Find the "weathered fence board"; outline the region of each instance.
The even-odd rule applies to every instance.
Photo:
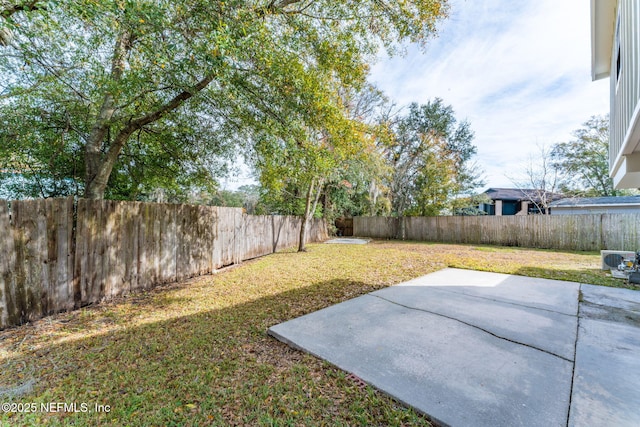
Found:
[[[179,242],[178,225],[180,214],[180,205],[170,204],[158,204],[156,207],[159,217],[158,231],[159,235],[158,256],[158,283],[171,283],[177,281],[181,274],[179,270],[179,258],[178,254],[180,245]],[[135,245],[140,253],[140,244]],[[142,205],[142,203],[136,203],[136,207]],[[139,286],[144,286],[144,284],[137,284],[136,288]]]
[[[232,208],[218,208],[217,235],[216,244],[220,247],[217,267],[220,267],[233,264],[235,260],[235,256],[234,251],[236,246],[235,241],[235,233],[236,227],[235,223],[236,219],[236,209]]]
[[[234,265],[235,264],[241,263],[245,258],[244,250],[245,248],[244,242],[245,238],[244,219],[245,215],[243,213],[242,209],[228,208],[229,209],[233,209],[234,238],[233,261]]]
[[[328,235],[327,224],[324,219],[315,218],[310,220],[310,223],[307,232],[306,243],[317,242],[321,241],[326,240]],[[294,244],[298,243],[298,239],[296,239]]]
[[[0,327],[16,324],[20,322],[20,313],[16,308],[17,293],[18,291],[16,284],[17,272],[15,271],[16,265],[16,259],[14,237],[14,232],[11,223],[8,203],[4,201],[0,201]]]
[[[388,239],[403,238],[399,227],[400,219],[392,217],[354,217],[353,220],[354,236]],[[412,232],[414,236],[425,236],[425,238],[415,239],[418,240],[427,240],[422,228],[420,229],[416,229]],[[423,229],[426,230],[430,230],[431,226]],[[407,224],[411,224],[411,220],[404,223]],[[416,224],[413,224],[415,229]]]
[[[74,203],[72,198],[7,202],[0,200],[0,328],[23,323],[51,313],[94,303],[133,291],[209,273],[221,267],[297,245],[301,222],[300,218],[284,216],[247,216],[238,208],[216,207],[78,199],[74,225]],[[311,220],[307,243],[327,239],[327,229],[324,220]]]
[[[74,258],[75,260],[74,235],[74,200],[70,197],[58,202],[54,200],[48,201],[54,210],[53,215],[49,215],[56,218],[56,243],[54,246],[57,252],[56,259],[56,265],[57,300],[53,303],[50,311],[58,311],[70,309],[74,307],[73,298]]]
[[[640,249],[640,214],[600,214],[596,215],[568,215],[488,216],[411,217],[399,218],[375,217],[354,217],[354,234],[357,236],[379,238],[392,238],[449,243],[486,244],[567,250],[598,250],[605,249],[634,251]]]
[[[244,256],[245,259],[250,259],[273,253],[273,223],[272,216],[246,216],[244,226],[245,239]]]
[[[73,308],[74,304],[73,281],[73,200],[68,198],[11,202],[11,211],[7,202],[0,200],[0,328],[33,320],[48,314]]]

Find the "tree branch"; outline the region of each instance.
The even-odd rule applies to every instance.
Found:
[[[122,129],[118,133],[109,147],[105,157],[95,171],[91,180],[91,186],[87,185],[88,192],[87,197],[92,198],[103,198],[103,193],[114,166],[124,146],[131,135],[136,131],[147,125],[156,121],[180,106],[186,101],[205,88],[214,78],[213,74],[204,78],[191,88],[183,91],[155,111],[139,118],[131,121]]]
[[[168,113],[174,110],[183,104],[187,100],[207,87],[214,80],[214,75],[212,74],[204,78],[191,88],[183,91],[170,100],[170,101],[155,111],[132,121],[122,130],[124,131],[129,128],[133,129],[131,133],[144,126],[158,120]]]
[[[16,13],[23,11],[46,10],[46,6],[37,4],[41,2],[39,0],[34,0],[21,4],[16,4],[4,7],[0,12],[0,16],[5,19],[9,18]]]

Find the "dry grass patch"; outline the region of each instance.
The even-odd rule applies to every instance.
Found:
[[[265,335],[270,326],[372,291],[449,266],[613,285],[621,284],[600,272],[598,254],[575,254],[505,248],[389,242],[375,242],[368,245],[310,245],[308,253],[281,253],[258,259],[222,273],[126,297],[105,304],[55,316],[0,333],[0,400],[36,404],[51,402],[88,403],[89,413],[0,413],[0,423],[15,425],[131,425],[135,426],[232,425],[428,425],[427,419],[367,387],[363,389],[342,372],[315,358],[294,350]],[[31,392],[10,398],[8,392],[23,384],[32,385]],[[91,413],[95,404],[110,406],[110,412]]]

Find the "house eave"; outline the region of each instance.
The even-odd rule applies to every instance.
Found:
[[[592,80],[597,80],[609,77],[611,65],[611,57],[614,39],[616,16],[617,0],[591,0],[591,61]]]
[[[555,209],[565,209],[569,210],[572,209],[586,209],[609,208],[627,208],[640,209],[640,204],[633,203],[635,204],[579,204],[573,205],[555,206],[551,205],[550,208]]]
[[[633,188],[640,188],[640,151],[623,157],[619,168],[615,172],[612,177],[613,178],[614,188],[618,189]]]
[[[623,141],[622,147],[617,154],[610,170],[610,176],[613,180],[615,189],[636,188],[640,188],[640,103],[638,103],[631,118],[629,127]]]

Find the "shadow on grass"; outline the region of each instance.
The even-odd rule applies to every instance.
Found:
[[[52,402],[75,404],[79,412],[0,413],[0,424],[21,425],[181,425],[428,425],[426,419],[399,405],[391,399],[369,389],[362,390],[342,373],[317,359],[294,350],[266,335],[267,329],[276,324],[380,288],[367,283],[344,280],[329,280],[232,306],[140,325],[132,325],[123,330],[98,334],[68,342],[49,345],[8,358],[3,368],[14,369],[12,381],[26,380],[30,372],[36,381],[33,392],[10,400],[14,403],[45,404]],[[146,304],[144,296],[133,296],[139,304]],[[151,303],[149,309],[158,309]]]

